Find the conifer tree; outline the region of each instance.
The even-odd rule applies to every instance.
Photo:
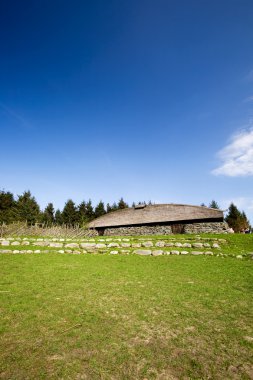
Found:
[[[215,200],[212,200],[209,205],[209,208],[217,209],[221,209],[220,208],[218,204]]]
[[[0,192],[0,223],[7,223],[5,224],[12,222],[14,219],[13,211],[14,211],[15,202],[13,194],[10,192],[6,192],[3,190],[1,191]]]
[[[52,225],[55,221],[55,213],[53,205],[53,203],[48,203],[48,204],[45,209],[42,216],[42,221],[49,225]]]
[[[99,217],[105,214],[106,212],[104,206],[104,204],[101,200],[95,208],[94,214],[95,218]]]
[[[62,214],[60,210],[58,208],[55,213],[55,223],[58,225],[62,225],[63,223]]]
[[[225,219],[228,224],[232,229],[233,227],[234,232],[239,232],[244,230],[250,228],[249,222],[246,216],[245,212],[243,212],[241,213],[236,206],[232,203],[231,203],[228,210],[228,213]]]
[[[86,205],[86,209],[87,221],[92,221],[90,220],[94,219],[94,212],[91,200],[89,198],[89,200]]]
[[[25,191],[23,194],[18,196],[18,200],[16,201],[14,213],[15,217],[15,220],[20,221],[26,221],[30,224],[32,224],[39,221],[40,219],[40,208],[37,202],[33,196],[32,196],[30,191]]]
[[[65,205],[62,212],[62,219],[64,224],[71,225],[75,225],[78,221],[78,216],[76,207],[74,202],[72,201],[74,200],[69,199],[65,204]]]
[[[106,208],[106,213],[108,213],[112,211],[112,208],[109,203],[107,203]]]
[[[121,198],[118,203],[118,209],[121,209],[128,208],[128,204],[125,202],[124,201],[122,197]]]

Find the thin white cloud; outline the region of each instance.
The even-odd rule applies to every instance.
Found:
[[[251,126],[245,130],[241,131],[233,136],[230,143],[221,150],[218,155],[221,161],[221,165],[217,168],[212,171],[212,174],[217,175],[223,175],[231,177],[244,176],[253,176],[253,126]]]
[[[244,98],[244,102],[253,102],[253,96],[250,96],[245,99]]]
[[[253,70],[251,70],[246,76],[245,78],[247,82],[249,82],[253,81]]]
[[[27,128],[31,128],[31,127],[30,123],[19,114],[11,108],[6,106],[4,103],[0,102],[0,108],[2,108],[5,112],[7,114],[17,120],[23,127]]]

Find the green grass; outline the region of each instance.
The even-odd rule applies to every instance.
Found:
[[[1,379],[160,379],[253,379],[252,349],[253,345],[253,260],[240,260],[230,257],[180,256],[141,257],[133,255],[126,256],[94,255],[73,255],[50,253],[44,255],[0,255],[1,341],[0,345]],[[225,248],[233,253],[253,252],[252,238],[244,235],[223,235],[229,241]]]

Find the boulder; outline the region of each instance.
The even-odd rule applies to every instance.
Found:
[[[152,251],[152,253],[153,256],[158,256],[163,255],[163,251],[161,250],[156,250]]]
[[[121,243],[121,247],[126,248],[130,247],[132,245],[129,243]]]
[[[181,242],[177,242],[173,245],[176,247],[182,247],[182,243]]]
[[[101,249],[102,248],[106,248],[106,244],[102,243],[97,243],[96,246],[96,248]]]
[[[184,243],[183,242],[182,247],[186,248],[190,248],[193,246],[189,243]]]
[[[142,245],[144,247],[153,247],[153,242],[151,241],[145,241],[147,242],[143,242]]]
[[[181,255],[185,255],[190,253],[187,251],[182,251],[181,252],[180,251]]]
[[[20,242],[19,241],[15,241],[11,243],[12,246],[16,246],[20,245]]]
[[[145,255],[143,256],[147,255],[151,255],[152,253],[152,251],[150,250],[144,250],[138,249],[140,250],[136,250],[132,253],[139,255]]]
[[[158,247],[164,247],[165,246],[165,242],[163,241],[160,241],[156,242],[155,246]]]
[[[193,242],[192,247],[197,248],[202,248],[203,247],[203,243],[194,243]]]
[[[96,243],[82,243],[80,244],[81,248],[95,248],[96,247]]]
[[[178,255],[181,253],[177,250],[173,250],[169,252],[171,253],[169,254],[174,255]]]
[[[201,255],[204,253],[201,251],[192,251],[191,254],[194,255]]]
[[[79,248],[79,244],[77,243],[69,243],[64,246],[67,248]],[[63,244],[61,243],[56,243],[58,244]],[[64,245],[60,245],[62,246]]]
[[[111,242],[113,243],[109,243],[108,246],[108,248],[111,248],[116,247],[114,248],[119,247],[119,244],[117,243]]]
[[[115,251],[110,251],[110,254],[114,255],[118,254],[118,251],[114,250]]]
[[[7,241],[2,241],[1,244],[3,246],[9,246],[10,245],[10,241],[6,240]]]

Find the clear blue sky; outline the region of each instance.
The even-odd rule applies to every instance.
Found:
[[[19,194],[29,188],[43,208],[50,200],[60,209],[70,197],[77,203],[90,198],[96,204],[101,198],[105,203],[116,201],[122,196],[126,201],[151,200],[157,203],[172,203],[207,204],[214,198],[223,208],[233,201],[253,219],[253,0],[239,0],[210,1],[200,0],[112,1],[58,0],[2,0],[0,4],[0,127],[1,131],[0,168],[0,188]]]

